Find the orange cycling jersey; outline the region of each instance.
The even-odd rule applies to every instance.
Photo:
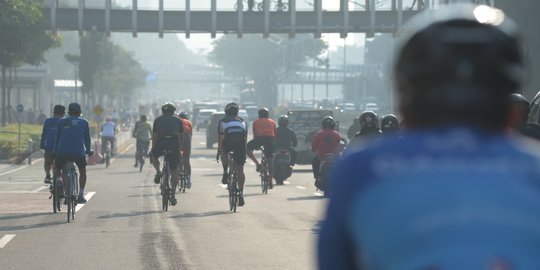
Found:
[[[181,118],[182,122],[183,122],[184,134],[191,135],[192,135],[192,126],[191,122],[187,119],[185,119]]]
[[[270,137],[274,138],[276,134],[276,126],[277,126],[275,121],[269,118],[260,118],[253,122],[253,131],[254,137]]]

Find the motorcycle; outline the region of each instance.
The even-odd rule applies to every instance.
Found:
[[[322,159],[319,166],[319,174],[315,182],[315,186],[320,190],[324,192],[324,197],[329,197],[330,195],[329,185],[328,180],[329,179],[328,175],[331,169],[334,164],[337,157],[335,154],[329,153],[330,154],[325,154]]]
[[[276,184],[279,185],[283,185],[283,182],[292,175],[291,157],[290,153],[288,149],[278,149],[275,156],[274,163],[274,179],[276,180]]]

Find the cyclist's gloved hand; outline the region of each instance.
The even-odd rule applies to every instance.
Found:
[[[91,150],[87,150],[86,153],[88,156],[91,156],[95,153]]]

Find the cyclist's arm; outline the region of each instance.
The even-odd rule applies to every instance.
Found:
[[[218,135],[218,152],[222,152],[222,145],[224,137],[224,130],[222,128],[222,123],[221,119],[218,123],[218,131],[217,129]]]
[[[86,122],[84,133],[84,142],[87,154],[88,153],[91,151],[91,142],[90,131],[88,123]]]
[[[40,144],[40,149],[45,149],[45,142],[47,130],[47,126],[48,122],[47,119],[43,125]]]

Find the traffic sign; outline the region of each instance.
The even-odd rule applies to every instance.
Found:
[[[93,109],[94,113],[99,116],[100,115],[102,114],[104,110],[102,106],[98,104],[99,105],[95,105]]]
[[[17,108],[17,112],[22,113],[24,110],[24,106],[22,104],[18,104],[16,110]]]

